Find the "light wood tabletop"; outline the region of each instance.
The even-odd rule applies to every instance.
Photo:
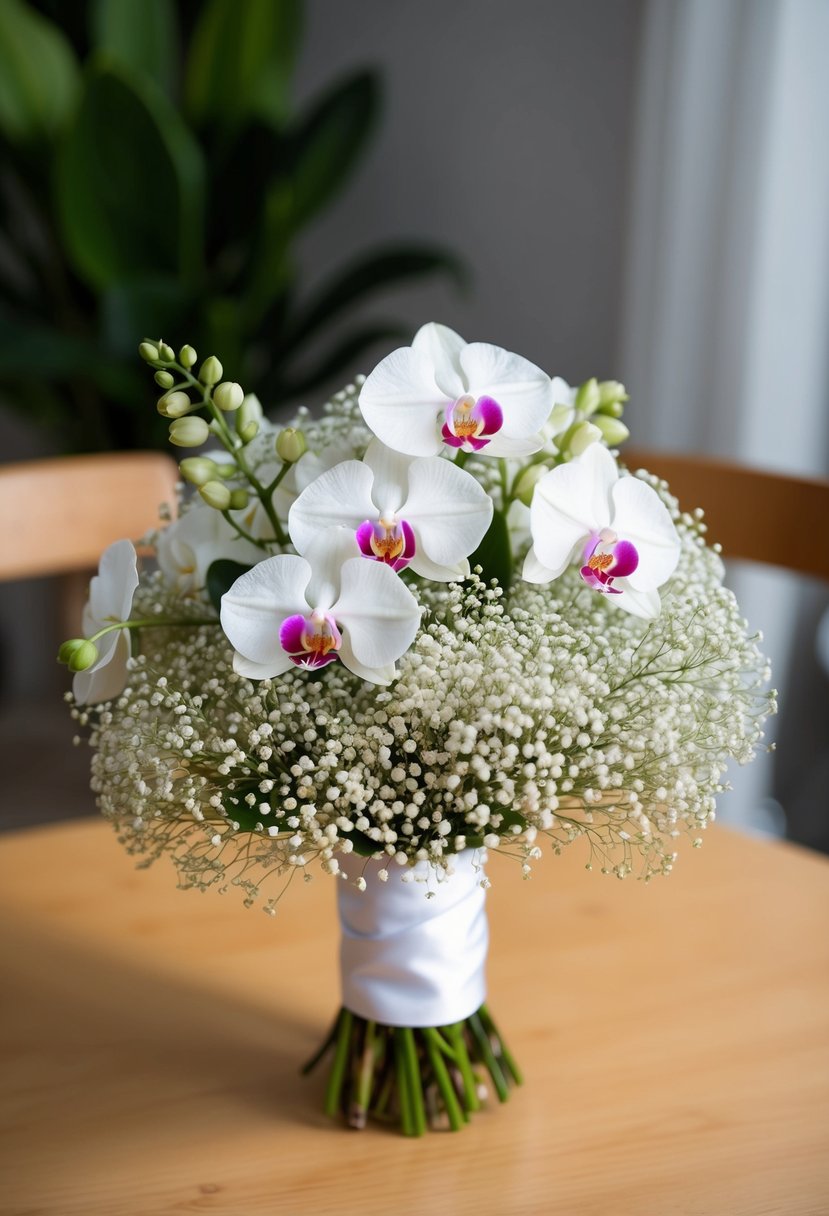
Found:
[[[155,1216],[162,1213],[281,1214],[531,1214],[826,1216],[829,1198],[829,861],[784,844],[749,840],[715,828],[699,852],[685,848],[672,876],[647,885],[585,873],[582,853],[544,858],[528,883],[507,859],[492,859],[490,1005],[528,1077],[506,1106],[485,1111],[460,1133],[432,1133],[418,1142],[376,1127],[357,1133],[329,1123],[320,1112],[323,1078],[301,1079],[297,1069],[328,1027],[338,999],[333,879],[294,884],[274,921],[232,897],[179,892],[168,863],[137,872],[104,822],[87,821],[11,834],[0,842],[0,914],[2,918],[2,1144],[0,1212],[34,1216]]]

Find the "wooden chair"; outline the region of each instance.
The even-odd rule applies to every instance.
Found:
[[[140,452],[56,458],[0,466],[0,519],[3,525],[0,549],[0,579],[7,580],[96,569],[102,549],[119,538],[139,539],[158,520],[158,508],[164,501],[174,506],[177,469],[172,459],[162,453]]]
[[[95,803],[89,791],[89,759],[85,752],[70,745],[75,728],[56,689],[47,696],[48,667],[61,639],[79,634],[89,579],[107,545],[120,538],[138,539],[157,522],[160,503],[174,504],[177,470],[174,461],[164,454],[147,452],[58,458],[0,466],[0,582],[60,574],[48,638],[42,635],[43,619],[38,607],[47,595],[52,615],[51,591],[25,589],[9,588],[8,594],[24,615],[33,611],[41,630],[32,637],[18,635],[16,623],[6,636],[6,647],[19,647],[17,666],[23,669],[30,660],[37,672],[20,695],[0,705],[0,762],[4,775],[0,809],[0,827],[20,827],[93,812]],[[68,687],[70,677],[53,665],[58,685]]]
[[[688,456],[622,448],[621,459],[632,471],[642,467],[665,479],[685,510],[704,508],[708,541],[721,543],[724,556],[768,564],[829,581],[829,482],[758,470],[703,456]]]

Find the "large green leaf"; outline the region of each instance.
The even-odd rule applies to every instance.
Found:
[[[290,135],[290,161],[284,186],[290,197],[289,217],[293,230],[303,226],[339,192],[354,169],[374,129],[380,111],[380,83],[376,72],[360,71],[336,85],[315,105]]]
[[[78,69],[69,42],[57,27],[20,0],[0,0],[0,130],[10,142],[23,144],[53,137],[68,121],[71,116],[78,88]]]
[[[78,272],[98,289],[125,278],[152,273],[177,273],[187,277],[196,274],[201,261],[204,167],[200,150],[177,112],[151,82],[127,77],[119,67],[98,66],[90,69],[76,121],[66,134],[59,152],[56,175],[56,205],[69,255]]]
[[[134,379],[131,369],[101,348],[94,339],[67,334],[38,321],[25,318],[3,307],[0,311],[0,379],[8,383],[20,378],[37,377],[44,381],[57,382],[76,376],[85,376],[108,394],[130,396]]]
[[[469,558],[471,568],[479,564],[482,568],[482,577],[486,583],[495,577],[505,592],[510,589],[513,573],[513,562],[511,541],[506,518],[502,511],[496,510],[493,515],[492,522],[479,547]]]
[[[102,293],[100,300],[100,313],[102,330],[108,347],[132,358],[136,347],[136,335],[148,334],[173,340],[175,335],[186,332],[192,306],[192,293],[178,276],[148,276],[116,283]]]
[[[222,598],[240,576],[252,568],[229,559],[218,559],[209,565],[206,576],[206,588],[211,602],[216,611],[220,612]]]
[[[459,284],[465,283],[465,270],[460,260],[446,250],[427,246],[396,246],[379,250],[356,260],[334,276],[317,291],[308,304],[298,314],[286,333],[285,341],[293,350],[330,322],[338,315],[377,290],[397,286],[406,281],[438,273],[451,274]]]
[[[249,116],[261,116],[280,126],[288,112],[290,83],[302,26],[302,6],[300,0],[207,0],[192,39],[187,69],[185,91],[188,110],[198,123],[224,129],[233,128]]]
[[[166,91],[170,90],[173,79],[177,39],[176,16],[171,0],[93,0],[89,13],[90,35],[94,47],[107,53],[110,59],[141,75],[149,76]]]

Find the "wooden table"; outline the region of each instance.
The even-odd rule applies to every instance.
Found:
[[[359,1134],[331,1124],[320,1113],[322,1078],[300,1079],[296,1070],[328,1025],[337,1000],[332,880],[294,885],[274,921],[229,897],[178,892],[168,864],[138,873],[102,821],[21,831],[0,841],[0,914],[3,924],[1,1213],[97,1216],[197,1212],[242,1216],[310,1213],[544,1214],[613,1216],[821,1214],[829,1210],[829,861],[797,849],[712,830],[699,854],[685,850],[672,877],[645,885],[585,873],[582,854],[545,858],[528,884],[505,858],[492,863],[490,1004],[529,1076],[506,1107],[486,1111],[459,1134],[435,1133],[415,1142],[376,1127]]]

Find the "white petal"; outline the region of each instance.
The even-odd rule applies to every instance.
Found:
[[[205,586],[207,571],[214,560],[227,559],[251,566],[263,558],[262,551],[239,535],[218,511],[206,506],[194,505],[160,533],[157,545],[157,560],[167,583],[182,593],[200,589]]]
[[[606,597],[619,607],[630,614],[640,618],[649,620],[657,618],[661,611],[661,602],[659,593],[656,589],[644,590],[633,589],[627,578],[615,580],[614,585],[621,590],[621,594]]]
[[[274,654],[272,660],[266,663],[256,663],[246,658],[236,650],[233,656],[233,668],[239,675],[255,681],[272,678],[287,671],[294,665],[291,659],[280,647],[279,652]]]
[[[560,377],[553,377],[551,381],[551,394],[554,407],[558,406],[568,408],[574,406],[577,389],[575,386],[570,386],[568,382]]]
[[[364,456],[364,461],[375,477],[371,495],[378,512],[384,517],[397,515],[407,495],[409,469],[414,458],[389,448],[375,437],[370,443]]]
[[[390,684],[397,674],[393,663],[377,668],[368,667],[357,660],[353,652],[348,634],[343,634],[341,646],[338,654],[341,662],[357,676],[373,684],[386,685]]]
[[[280,628],[285,619],[298,613],[307,614],[309,606],[305,593],[311,577],[311,567],[304,558],[292,555],[280,555],[262,561],[240,577],[222,598],[220,618],[223,630],[236,651],[255,664],[266,666],[271,669],[282,662],[283,651],[279,639]]]
[[[129,633],[124,629],[103,637],[99,644],[99,660],[92,668],[76,673],[73,680],[73,694],[78,704],[93,704],[114,699],[123,691],[127,681],[127,662],[131,652]]]
[[[480,454],[486,456],[515,458],[527,456],[538,452],[544,444],[544,436],[541,432],[525,437],[513,437],[498,431]]]
[[[491,522],[493,511],[492,500],[475,478],[449,460],[434,457],[414,461],[409,470],[409,495],[400,512],[401,517],[409,522],[414,530],[417,544],[432,561],[442,566],[454,566],[478,547]]]
[[[559,575],[565,567],[567,563],[560,570],[556,571],[546,566],[538,559],[534,547],[531,547],[525,559],[522,571],[522,578],[526,581],[537,584],[546,584]]]
[[[290,509],[288,523],[291,539],[299,553],[305,554],[315,538],[328,528],[343,527],[353,530],[366,519],[376,519],[377,510],[372,498],[373,472],[367,465],[359,461],[349,460],[323,473],[303,490]]]
[[[306,556],[314,572],[306,590],[306,598],[313,609],[328,612],[340,593],[342,567],[344,563],[358,556],[362,562],[367,560],[362,557],[353,529],[338,527],[328,529],[318,534],[307,547]]]
[[[592,445],[579,457],[550,471],[537,484],[531,506],[531,529],[536,556],[541,563],[553,572],[551,577],[558,577],[573,558],[578,545],[591,534],[609,526],[612,514],[610,491],[618,476],[616,463],[607,450],[599,445]]]
[[[437,386],[427,354],[405,347],[392,352],[369,375],[361,389],[359,405],[367,425],[389,448],[416,456],[435,455],[443,446],[437,419],[447,406],[447,396]]]
[[[427,355],[434,375],[435,382],[450,400],[454,400],[466,391],[466,382],[463,375],[460,357],[462,351],[467,344],[464,339],[449,327],[432,322],[421,327],[413,339],[412,348]]]
[[[538,367],[522,357],[487,343],[470,343],[462,350],[460,360],[468,385],[468,392],[476,398],[486,394],[493,397],[502,408],[504,413],[503,432],[506,436],[519,438],[537,434],[547,420],[553,407],[550,377]]]
[[[411,570],[418,575],[431,581],[442,582],[459,582],[469,577],[470,571],[470,562],[465,558],[451,566],[446,566],[433,562],[422,549],[415,554],[410,564]]]
[[[134,546],[129,540],[119,540],[108,546],[101,556],[98,573],[90,582],[89,599],[85,616],[93,627],[90,632],[113,620],[126,620],[131,610],[134,593],[138,585],[137,556]]]
[[[420,624],[420,608],[404,582],[387,566],[361,557],[344,563],[341,572],[341,594],[331,613],[350,637],[350,648],[357,661],[369,668],[381,668],[394,663],[411,645]]]
[[[626,580],[632,588],[642,591],[661,586],[675,570],[680,554],[680,541],[667,509],[654,489],[642,480],[631,475],[619,479],[612,489],[614,511],[611,526],[620,538],[630,540],[637,548],[639,555],[639,566]]]

